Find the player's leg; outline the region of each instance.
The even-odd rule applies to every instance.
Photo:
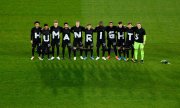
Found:
[[[62,42],[62,50],[63,60],[64,58],[65,53],[65,49],[66,45],[65,42]]]
[[[77,45],[77,41],[74,40],[73,45],[73,50],[74,56],[74,60],[76,60],[76,53]]]
[[[105,41],[102,45],[102,50],[103,48],[102,55],[102,59],[105,60],[106,60],[105,55],[106,46]]]
[[[36,46],[34,42],[32,44],[32,55],[31,60],[35,59],[34,58],[34,54]]]
[[[45,52],[46,48],[45,43],[42,43],[42,59],[44,59]]]
[[[40,57],[41,53],[41,43],[38,43],[37,49],[38,51],[39,58],[42,58]]]
[[[144,63],[144,44],[142,43],[140,43],[140,47],[141,55],[141,63]]]
[[[111,47],[111,42],[109,40],[107,45],[108,47],[108,55],[107,59],[110,59],[110,55]]]
[[[113,42],[113,46],[115,55],[116,60],[119,60],[119,56],[118,58],[117,53],[116,42]]]
[[[90,46],[91,55],[91,59],[94,60],[93,53],[93,43],[91,43]]]
[[[138,56],[138,52],[139,46],[140,44],[138,42],[134,42],[134,54],[135,62],[137,62]]]
[[[85,55],[84,60],[88,59],[87,58],[88,48],[88,43],[85,43]]]
[[[127,41],[125,45],[125,50],[127,59],[125,60],[129,61],[129,55],[130,45]]]
[[[79,42],[80,54],[80,59],[83,59],[82,52],[83,54],[83,45],[82,41]]]
[[[125,55],[126,57],[126,52],[124,44],[122,47],[123,59],[125,61],[127,61]]]
[[[55,42],[53,41],[51,42],[52,48],[52,55],[51,60],[54,60],[54,54],[55,46]]]
[[[68,46],[69,59],[71,59],[71,43],[69,41]]]
[[[131,47],[131,61],[134,62],[135,62],[134,59],[134,44],[132,44]]]
[[[117,48],[119,56],[120,61],[122,59],[121,52],[122,54],[121,50],[122,51],[120,46],[117,47]]]
[[[47,52],[48,60],[52,60],[50,58],[50,50],[49,52],[50,48],[50,43],[47,43],[46,48],[47,48]]]
[[[60,42],[58,42],[56,43],[57,55],[57,60],[60,60],[59,54],[60,50],[59,52],[60,45]]]
[[[100,42],[97,42],[96,47],[98,48],[96,49],[97,55],[96,60],[99,60],[100,59],[99,54]]]

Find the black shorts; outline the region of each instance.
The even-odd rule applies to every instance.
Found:
[[[128,49],[133,49],[134,47],[134,42],[129,41],[131,42],[126,42],[125,44],[125,48]]]
[[[39,47],[41,46],[41,42],[37,41],[33,41],[32,46],[33,47],[35,48],[36,46]]]
[[[73,47],[78,47],[76,46],[80,47],[84,47],[83,46],[82,40],[78,39],[75,39],[73,43]]]
[[[56,47],[55,46],[59,47],[60,45],[60,40],[52,40],[51,43],[52,47]]]
[[[62,41],[62,47],[67,47],[65,46],[70,47],[71,47],[71,44],[69,40],[64,40],[66,41]]]
[[[108,40],[107,46],[109,47],[113,46],[114,48],[116,45],[116,41],[114,40]]]
[[[125,42],[118,41],[117,44],[118,47],[125,47]]]
[[[89,48],[87,47],[93,48],[93,42],[85,42],[85,48]]]
[[[50,42],[43,42],[42,44],[42,48],[45,49],[46,48],[50,48],[51,44],[50,46]]]
[[[96,47],[98,47],[102,46],[104,49],[106,46],[106,45],[105,41],[97,41]]]

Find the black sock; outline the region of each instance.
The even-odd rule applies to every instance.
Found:
[[[49,48],[47,48],[47,52],[48,58],[49,60]]]
[[[108,56],[110,56],[110,52],[111,48],[108,48]]]
[[[42,47],[38,46],[38,52],[40,58],[41,52],[41,48]]]
[[[114,51],[116,56],[117,56],[117,49],[115,45],[114,47]]]
[[[123,51],[123,55],[125,58],[125,54],[126,54],[124,49]]]
[[[54,58],[54,49],[55,49],[53,45],[52,50],[52,55]]]
[[[99,47],[97,47],[97,55],[99,58]]]
[[[93,49],[91,49],[91,58],[93,55]]]
[[[132,58],[134,58],[134,48],[132,48],[131,53]]]
[[[127,58],[129,58],[129,50],[126,50]]]
[[[45,49],[43,47],[42,52],[42,58],[44,58]]]
[[[103,47],[103,51],[102,55],[104,58],[105,54],[105,49]]]
[[[70,59],[71,57],[71,48],[68,48],[69,56]]]
[[[86,48],[85,53],[86,58],[87,56],[88,48],[87,50]]]
[[[121,49],[118,49],[118,52],[120,58],[121,56]]]
[[[83,50],[84,49],[80,49],[80,56],[82,56]]]
[[[59,56],[59,47],[57,47],[57,56]]]
[[[65,49],[65,47],[63,47],[62,51],[63,55],[63,59],[64,59]]]
[[[34,56],[34,46],[32,49],[32,56]]]
[[[74,57],[76,57],[76,49],[74,49]]]

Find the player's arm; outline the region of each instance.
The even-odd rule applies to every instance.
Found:
[[[70,27],[70,32],[73,33],[74,29],[74,27],[72,27],[71,29]]]
[[[33,29],[31,29],[31,36],[30,37],[31,41],[30,41],[32,45],[33,43]]]
[[[144,29],[144,33],[143,42],[144,46],[146,43],[146,33]]]

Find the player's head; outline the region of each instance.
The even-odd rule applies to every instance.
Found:
[[[103,21],[100,21],[99,24],[99,26],[103,26]]]
[[[122,21],[119,21],[118,23],[118,27],[122,27],[123,25]]]
[[[87,29],[90,30],[92,26],[91,24],[87,24]]]
[[[112,29],[113,26],[113,22],[111,21],[110,20],[109,25]]]
[[[130,21],[127,25],[128,28],[132,28],[132,23]]]
[[[46,31],[49,27],[48,26],[48,24],[44,24],[44,28]]]
[[[58,20],[54,20],[54,27],[58,27]]]
[[[79,27],[80,25],[80,21],[76,21],[76,27]]]
[[[67,22],[64,23],[64,28],[69,28],[69,26]]]
[[[141,23],[138,22],[136,25],[138,29],[141,29],[142,25],[141,27]]]
[[[39,21],[35,21],[34,24],[36,28],[40,27],[40,22]]]

